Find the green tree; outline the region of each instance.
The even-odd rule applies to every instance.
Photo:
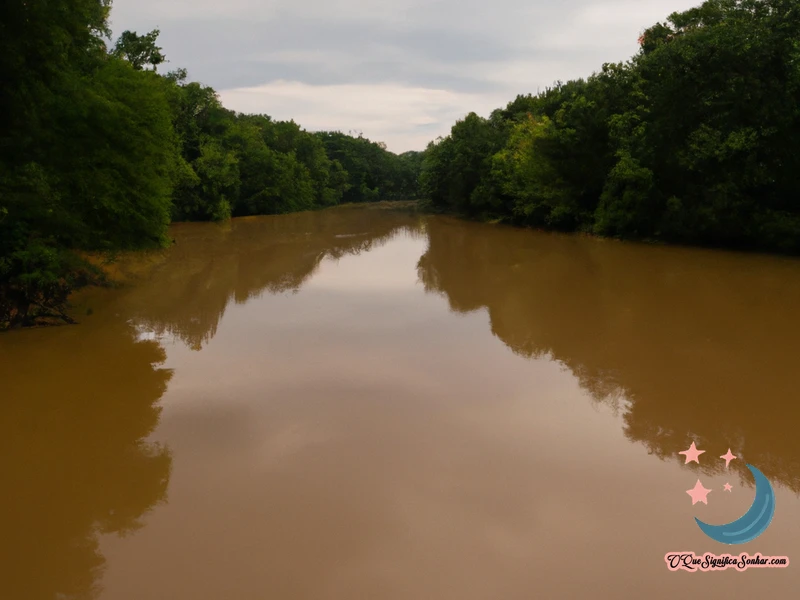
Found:
[[[126,60],[137,70],[141,70],[147,65],[151,66],[155,72],[159,64],[166,62],[166,58],[162,52],[162,48],[156,45],[156,41],[161,32],[157,29],[147,34],[140,36],[134,32],[128,31],[124,31],[116,43],[112,53],[113,55]]]
[[[371,141],[360,134],[356,137],[339,132],[320,132],[315,135],[323,142],[328,158],[338,162],[347,174],[347,183],[343,191],[342,202],[369,202],[387,199],[400,199],[404,197],[408,179],[418,178],[418,170],[411,175],[407,174],[408,168],[401,157],[387,150],[385,144]]]
[[[800,13],[795,0],[710,0],[693,9],[675,14],[645,30],[640,39],[641,50],[628,63],[607,65],[587,79],[555,84],[538,95],[521,95],[485,120],[473,114],[455,124],[450,135],[427,148],[420,180],[421,191],[434,208],[485,218],[505,217],[525,224],[564,229],[583,229],[606,235],[655,238],[672,241],[800,252],[800,145]]]
[[[178,148],[171,122],[171,113],[162,79],[153,73],[137,71],[129,64],[107,54],[101,36],[107,33],[108,2],[75,2],[62,11],[53,5],[4,3],[3,27],[20,26],[2,39],[10,51],[0,62],[14,93],[2,95],[4,104],[13,111],[0,117],[6,126],[0,147],[0,205],[3,215],[0,225],[0,326],[32,323],[40,316],[62,316],[70,290],[91,281],[96,274],[72,250],[119,250],[165,243]],[[39,48],[19,33],[50,32]],[[30,60],[37,65],[29,70],[17,68]]]
[[[795,174],[800,166],[798,151],[800,80],[800,16],[796,3],[783,0],[711,0],[696,8],[672,16],[644,32],[641,52],[631,64],[639,77],[637,105],[620,117],[616,144],[620,158],[604,195],[601,231],[610,211],[635,226],[636,233],[683,241],[726,245],[767,247],[782,250],[800,250],[800,204],[797,199],[800,188]],[[616,227],[623,233],[628,227]]]
[[[472,113],[454,125],[449,136],[429,146],[423,162],[420,183],[422,193],[428,197],[435,208],[442,210],[450,210],[469,216],[493,217],[508,211],[508,206],[501,189],[502,185],[495,177],[496,172],[492,170],[492,157],[502,149],[507,137],[507,131],[501,115],[498,111],[489,120]]]

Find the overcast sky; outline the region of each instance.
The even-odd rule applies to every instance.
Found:
[[[702,0],[381,0],[114,0],[111,18],[115,37],[128,28],[143,34],[157,27],[161,30],[160,43],[169,61],[166,70],[187,67],[191,79],[215,87],[226,107],[243,112],[265,113],[282,120],[293,119],[308,130],[356,130],[376,141],[384,141],[392,151],[421,150],[435,137],[447,134],[455,120],[473,111],[485,116],[521,93],[534,93],[556,81],[588,76],[605,62],[625,61],[637,51],[637,38],[644,29],[672,13],[699,5]]]

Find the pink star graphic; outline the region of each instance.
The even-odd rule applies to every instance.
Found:
[[[690,447],[687,451],[678,452],[682,454],[686,455],[685,465],[693,461],[699,463],[699,455],[705,452],[705,451],[697,449],[693,441]]]
[[[728,468],[731,461],[732,460],[737,458],[737,457],[733,455],[730,448],[729,448],[726,454],[720,457],[726,461],[726,469]]]
[[[692,499],[692,506],[698,502],[702,502],[708,505],[707,498],[707,494],[711,492],[712,490],[704,488],[702,484],[699,479],[698,479],[696,484],[694,488],[685,492],[690,495]]]
[[[732,486],[728,483],[726,483],[724,487],[725,491],[731,492],[732,490]]]

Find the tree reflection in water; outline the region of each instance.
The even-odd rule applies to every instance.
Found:
[[[742,459],[731,463],[745,483],[751,481],[744,462],[755,464],[773,481],[800,493],[800,438],[798,431],[796,345],[800,335],[800,320],[796,317],[800,299],[800,267],[796,260],[764,256],[634,244],[465,223],[446,218],[434,218],[426,225],[430,243],[417,268],[427,291],[444,295],[455,312],[487,309],[493,333],[516,353],[528,357],[550,357],[568,367],[594,399],[615,405],[623,411],[625,435],[664,460],[683,460],[676,454],[695,440],[713,456],[722,456],[730,446]],[[697,471],[712,474],[724,470],[724,460],[689,465]]]

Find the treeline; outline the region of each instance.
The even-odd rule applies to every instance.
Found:
[[[212,88],[186,80],[186,72],[182,70],[165,76],[174,129],[180,142],[180,153],[171,204],[171,218],[176,221],[221,220],[234,216],[280,214],[331,206],[341,203],[416,198],[418,177],[422,158],[420,152],[410,152],[399,156],[386,150],[385,144],[337,132],[308,133],[293,121],[274,121],[269,116],[239,114],[224,108]]]
[[[224,108],[212,88],[188,81],[184,69],[162,76],[155,71],[167,60],[157,45],[158,30],[142,36],[125,31],[113,47],[107,46],[110,0],[73,0],[65,4],[11,0],[0,7],[0,213],[0,327],[29,324],[42,316],[70,320],[63,310],[70,291],[100,276],[73,251],[118,251],[168,244],[167,226],[173,220],[219,220],[238,215],[285,213],[352,202],[416,197],[420,152],[396,156],[379,143],[338,133],[310,134],[293,122],[278,122],[265,115],[242,115]]]
[[[625,64],[607,64],[590,78],[561,83],[539,95],[520,96],[485,119],[473,113],[454,125],[449,136],[428,145],[421,180],[422,192],[434,209],[535,227],[685,243],[800,252],[800,6],[796,0],[709,0],[697,8],[673,15],[643,32],[638,53]]]

